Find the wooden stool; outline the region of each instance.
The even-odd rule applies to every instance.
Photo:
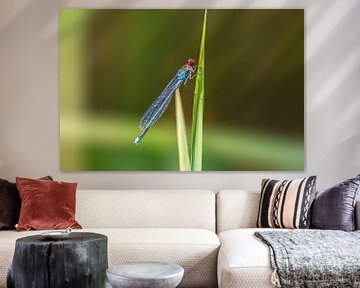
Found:
[[[58,240],[48,240],[39,235],[20,238],[16,241],[14,257],[11,268],[9,271],[7,281],[8,288],[80,288],[93,288],[104,287],[106,280],[106,270],[108,266],[107,251],[107,236],[95,233],[79,232],[81,233],[73,232],[66,239]]]

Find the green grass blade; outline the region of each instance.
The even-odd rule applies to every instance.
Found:
[[[185,119],[182,104],[181,97],[179,89],[176,89],[175,94],[175,98],[176,120],[176,125],[177,137],[178,149],[179,163],[179,167],[180,171],[190,171],[191,167],[190,166],[190,159],[189,155],[187,138],[186,131]]]
[[[202,171],[202,160],[203,138],[203,124],[204,102],[204,96],[205,64],[205,46],[206,36],[207,14],[207,10],[205,10],[203,22],[202,32],[198,65],[195,89],[194,96],[193,115],[192,124],[191,159],[191,171]]]

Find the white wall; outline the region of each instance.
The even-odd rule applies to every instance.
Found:
[[[287,178],[313,174],[318,175],[318,186],[324,187],[344,178],[360,174],[360,0],[354,0],[237,0],[170,0],[144,1],[128,0],[119,1],[79,0],[19,0],[0,2],[0,178],[7,178],[12,180],[17,176],[35,177],[49,174],[60,180],[78,182],[81,189],[141,188],[206,188],[214,190],[229,188],[243,188],[258,189],[262,177]],[[305,112],[306,116],[306,168],[304,173],[234,172],[172,173],[126,173],[122,172],[104,173],[62,173],[59,168],[59,11],[62,7],[85,8],[205,8],[305,8],[306,21],[306,102]]]

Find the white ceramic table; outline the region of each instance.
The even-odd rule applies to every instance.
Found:
[[[153,262],[135,262],[129,263],[119,264],[109,267],[106,272],[108,280],[114,288],[174,288],[179,285],[183,277],[184,269],[178,265],[169,263]]]

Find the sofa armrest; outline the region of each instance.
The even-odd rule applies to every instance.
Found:
[[[356,230],[360,230],[360,199],[358,199],[356,203],[355,210],[355,222],[356,222],[355,224]]]

